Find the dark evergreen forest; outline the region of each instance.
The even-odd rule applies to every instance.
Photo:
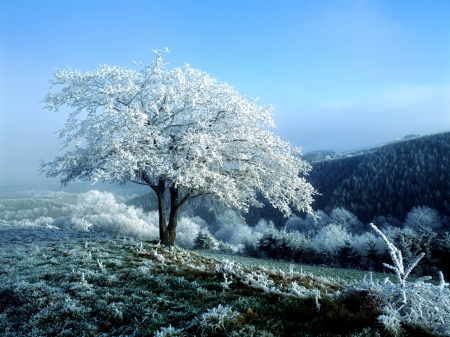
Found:
[[[357,216],[362,222],[369,222],[377,215],[391,215],[401,219],[415,206],[426,206],[438,210],[441,214],[450,215],[450,132],[427,136],[396,142],[380,147],[377,151],[363,155],[313,163],[313,169],[309,177],[309,182],[323,195],[316,198],[313,208],[317,210],[321,209],[329,212],[336,207],[341,207],[347,209]]]

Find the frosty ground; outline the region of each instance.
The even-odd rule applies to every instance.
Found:
[[[231,257],[222,261],[188,250],[161,247],[129,238],[103,234],[61,230],[49,228],[19,230],[3,227],[0,237],[0,332],[5,336],[238,336],[385,336],[390,334],[377,318],[380,314],[377,301],[368,296],[367,291],[351,286],[349,281],[331,275],[327,278],[314,276],[294,266],[285,271],[252,266],[246,267],[233,262]],[[405,324],[407,335],[428,335],[424,330]]]
[[[91,192],[79,198],[63,193],[29,192],[3,200],[3,219],[0,224],[0,334],[7,336],[316,336],[413,336],[450,335],[450,296],[446,281],[408,278],[404,287],[399,285],[408,275],[368,273],[360,270],[321,267],[188,249],[162,247],[148,242],[155,237],[154,219],[138,210],[115,202],[109,195]],[[199,230],[196,223],[185,220],[186,226],[181,222],[180,243],[192,247],[192,228]],[[401,260],[393,263],[396,270],[404,270]]]

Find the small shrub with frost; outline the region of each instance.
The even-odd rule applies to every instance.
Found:
[[[301,218],[295,215],[291,216],[286,222],[284,226],[287,231],[298,231],[308,236],[312,236],[316,234],[319,229],[329,224],[330,219],[328,215],[322,211],[317,211],[312,214],[306,214],[304,219]]]
[[[93,225],[88,221],[82,218],[72,218],[71,221],[71,229],[78,231],[84,231],[89,232]]]
[[[275,227],[273,222],[271,220],[267,221],[266,219],[261,218],[258,222],[252,229],[252,237],[257,240],[258,239],[270,229]]]
[[[170,324],[169,327],[164,327],[162,328],[154,334],[154,337],[181,337],[185,336],[184,330],[183,329],[179,329],[173,328]]]
[[[289,233],[284,230],[279,231],[275,228],[270,228],[259,240],[259,249],[260,255],[271,258],[274,258],[292,260],[294,259],[297,247],[297,243],[293,236]]]
[[[303,226],[304,220],[296,215],[295,214],[291,216],[290,216],[286,222],[285,221],[284,228],[288,231],[296,230],[300,231],[303,231]]]
[[[202,314],[197,317],[191,322],[190,329],[194,328],[194,329],[200,333],[200,336],[208,336],[226,333],[226,332],[231,331],[238,327],[240,324],[240,313],[234,310],[228,306],[222,306],[220,303],[217,307],[207,310],[207,312]]]
[[[381,237],[377,236],[370,232],[365,233],[360,235],[356,235],[352,237],[352,245],[360,256],[364,257],[369,255],[373,246],[377,255],[381,256],[386,253],[387,247],[385,243]]]
[[[379,321],[384,324],[386,329],[394,334],[401,334],[401,327],[399,323],[420,326],[438,335],[442,335],[446,336],[450,335],[450,292],[448,288],[449,284],[445,282],[442,272],[439,272],[440,282],[438,286],[424,281],[431,280],[430,276],[421,277],[413,282],[407,282],[407,278],[425,254],[421,253],[417,256],[405,267],[402,252],[389,241],[388,239],[375,225],[371,224],[373,229],[385,242],[388,248],[393,264],[383,264],[387,268],[393,270],[396,276],[398,283],[394,284],[387,278],[381,283],[375,282],[371,279],[362,281],[353,285],[354,288],[359,289],[363,288],[377,298],[380,303],[380,309],[384,313],[379,317]]]
[[[336,207],[338,208],[334,208],[330,214],[330,223],[338,225],[342,225],[348,232],[355,233],[360,233],[364,231],[364,227],[363,223],[359,221],[357,217],[349,211],[340,207]]]
[[[224,241],[219,241],[217,245],[217,251],[220,252],[228,254],[236,254],[243,250],[243,245],[236,246],[229,243],[223,242]]]

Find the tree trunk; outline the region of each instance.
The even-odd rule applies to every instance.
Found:
[[[159,226],[160,238],[162,242],[163,240],[163,236],[166,231],[166,222],[165,201],[165,188],[164,190],[165,185],[164,181],[159,181],[159,184],[157,189],[156,190],[158,201]]]
[[[167,227],[164,232],[160,232],[161,236],[161,243],[168,246],[174,246],[176,238],[176,232],[178,216],[179,206],[179,192],[178,188],[172,187],[170,189],[170,197],[171,205],[169,217],[169,222]]]

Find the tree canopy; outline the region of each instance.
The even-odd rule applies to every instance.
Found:
[[[125,183],[130,182],[147,185],[157,193],[158,201],[160,236],[163,244],[173,245],[175,240],[178,210],[188,199],[203,195],[214,195],[230,206],[246,212],[250,205],[262,206],[256,197],[259,193],[287,216],[291,214],[291,208],[301,211],[311,212],[310,206],[315,190],[304,178],[312,167],[296,154],[301,152],[267,130],[275,126],[272,115],[273,106],[259,106],[256,99],[246,99],[227,83],[219,83],[207,74],[186,64],[182,67],[167,69],[161,58],[164,51],[156,51],[156,60],[148,65],[136,64],[138,70],[102,64],[97,70],[84,72],[68,69],[56,72],[51,82],[51,88],[44,100],[47,109],[56,110],[65,105],[72,110],[60,134],[65,148],[74,143],[74,148],[51,162],[41,164],[40,171],[50,177],[59,176],[63,187],[75,179]],[[170,207],[169,220],[167,225],[164,195],[165,190],[170,190]]]

